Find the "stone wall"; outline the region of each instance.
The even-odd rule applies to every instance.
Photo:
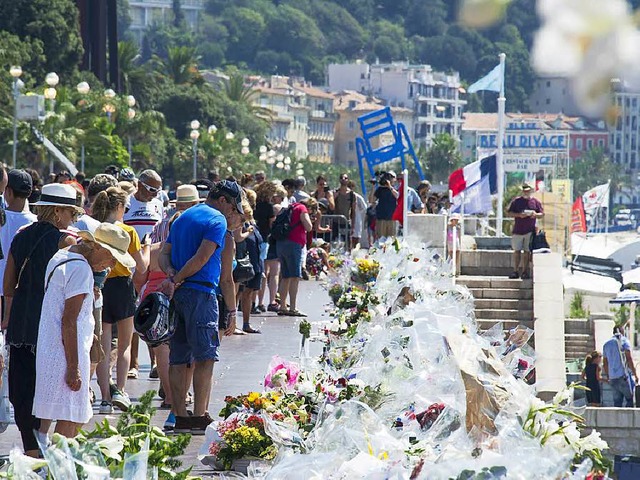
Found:
[[[609,445],[610,450],[606,452],[609,456],[618,455],[629,455],[640,456],[640,409],[634,408],[592,407],[587,407],[585,414],[585,423],[588,430],[594,428],[600,432],[601,436]]]

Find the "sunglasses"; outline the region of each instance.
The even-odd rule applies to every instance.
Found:
[[[160,188],[153,187],[143,182],[139,181],[140,184],[144,186],[146,190],[153,194],[157,194],[160,190]]]

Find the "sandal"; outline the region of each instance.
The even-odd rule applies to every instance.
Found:
[[[251,334],[261,334],[261,331],[256,329],[254,329],[250,326],[246,326],[248,327],[243,327],[243,332]]]
[[[298,310],[290,310],[289,313],[290,316],[297,317],[307,317],[307,314],[304,313]]]
[[[277,315],[280,316],[290,316],[290,311],[286,309],[280,309],[282,310],[278,310]]]

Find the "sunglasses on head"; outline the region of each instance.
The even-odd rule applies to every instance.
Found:
[[[153,194],[157,194],[160,190],[160,188],[153,187],[143,182],[139,181],[140,184],[144,186],[146,190]]]

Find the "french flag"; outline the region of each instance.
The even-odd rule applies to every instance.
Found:
[[[451,191],[452,213],[461,213],[463,201],[464,203],[464,213],[470,214],[487,213],[492,211],[491,195],[497,193],[497,156],[493,153],[492,155],[472,163],[464,167],[453,172],[449,178],[449,190]]]

